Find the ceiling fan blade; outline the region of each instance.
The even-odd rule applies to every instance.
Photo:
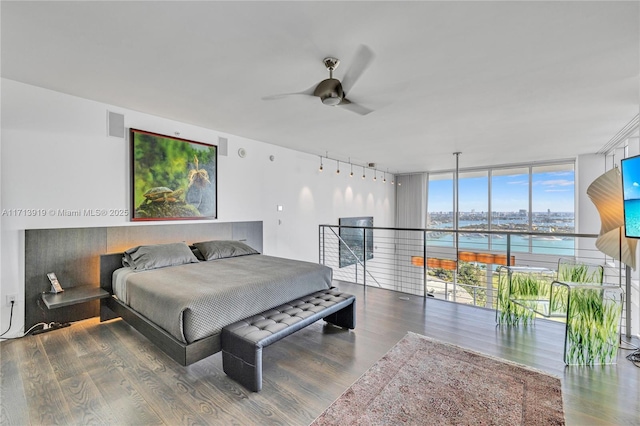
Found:
[[[375,55],[371,49],[365,45],[360,45],[353,60],[342,81],[342,88],[347,95],[366,69],[367,69],[374,59]]]
[[[352,112],[356,113],[360,115],[366,115],[374,111],[361,105],[356,103],[354,103],[345,98],[343,98],[342,102],[337,105]]]
[[[316,88],[315,84],[314,86],[311,87],[303,91],[290,93],[286,93],[278,94],[262,97],[261,99],[266,101],[275,100],[281,99],[288,96],[297,95],[305,95],[314,96],[314,92]]]

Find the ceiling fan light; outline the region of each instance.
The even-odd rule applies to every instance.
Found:
[[[342,100],[342,98],[336,93],[331,93],[322,97],[321,100],[324,105],[333,106],[335,106],[339,104]]]

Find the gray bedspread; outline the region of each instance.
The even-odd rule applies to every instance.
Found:
[[[318,264],[262,255],[250,255],[143,271],[127,273],[123,291],[119,297],[132,308],[161,327],[181,342],[188,343],[219,333],[224,326],[311,293],[331,287],[332,269]]]

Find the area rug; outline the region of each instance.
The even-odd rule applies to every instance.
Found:
[[[445,424],[466,425],[564,425],[564,419],[560,379],[521,365],[491,357],[410,332],[378,361],[314,421],[312,425],[441,425]]]

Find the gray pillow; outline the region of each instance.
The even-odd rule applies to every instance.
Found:
[[[258,254],[260,253],[244,243],[237,241],[219,240],[217,241],[210,241],[195,243],[193,244],[201,253],[205,260],[211,260],[234,257],[254,254]]]
[[[199,262],[186,243],[177,243],[150,245],[144,245],[132,248],[124,252],[123,261],[123,265],[131,267],[137,271],[147,270],[169,266],[173,266]]]

